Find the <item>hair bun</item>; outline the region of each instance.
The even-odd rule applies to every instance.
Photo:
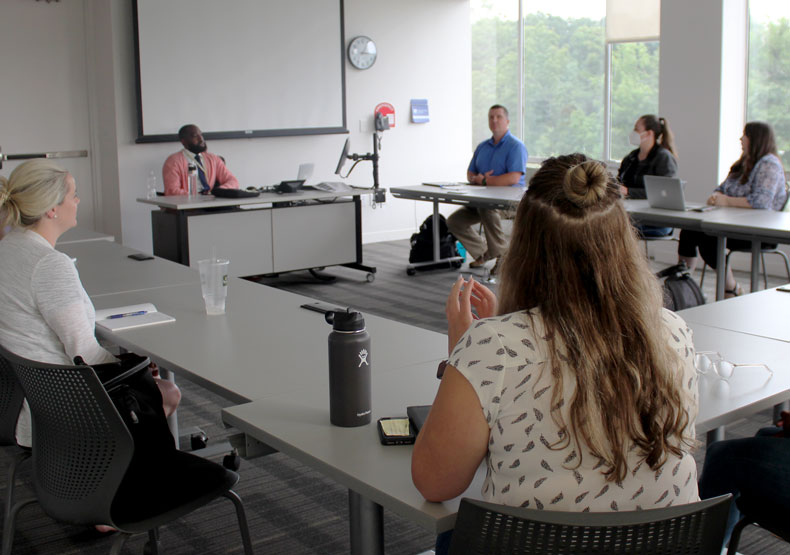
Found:
[[[568,200],[582,208],[594,205],[604,198],[606,194],[609,178],[607,170],[604,164],[596,160],[587,160],[568,169],[564,177],[563,189]]]

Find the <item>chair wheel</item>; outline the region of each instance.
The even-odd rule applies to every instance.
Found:
[[[190,442],[191,450],[195,451],[206,448],[208,441],[208,436],[202,431],[194,433],[190,436]]]
[[[416,274],[416,269],[412,268],[407,268],[406,273],[408,274],[406,275],[412,276]]]
[[[225,468],[233,471],[237,471],[240,467],[241,462],[241,458],[238,454],[237,450],[235,448],[232,452],[224,456],[222,463]]]
[[[375,274],[373,273],[367,273],[366,276],[366,280],[369,284],[370,283],[374,282],[375,278]]]

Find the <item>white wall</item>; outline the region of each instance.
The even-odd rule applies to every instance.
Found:
[[[0,4],[0,145],[6,155],[55,151],[92,150],[90,142],[88,88],[86,75],[85,32],[83,0],[75,0],[59,3],[32,2],[28,0],[3,0]],[[77,191],[81,198],[79,216],[80,226],[94,228],[94,192],[92,182],[90,158],[67,158],[57,162],[72,173],[77,183]],[[6,162],[0,172],[7,177],[20,162]]]
[[[371,70],[359,71],[346,64],[347,110],[352,152],[364,153],[372,150],[372,113],[377,102],[390,102],[396,108],[396,127],[383,134],[380,167],[380,181],[383,187],[411,185],[426,179],[463,179],[471,152],[471,89],[469,5],[467,0],[400,0],[396,5],[382,0],[345,0],[345,27],[346,41],[362,33],[376,40],[380,56]],[[127,0],[111,0],[112,43],[101,46],[113,52],[113,77],[103,74],[97,78],[98,95],[113,93],[116,121],[102,124],[102,131],[117,136],[117,186],[109,176],[103,186],[119,188],[123,243],[144,250],[151,250],[150,209],[134,200],[144,194],[146,176],[153,169],[161,181],[161,166],[166,156],[180,148],[178,143],[136,145],[136,109],[131,6]],[[333,172],[346,135],[311,136],[211,141],[208,150],[222,154],[243,185],[270,185],[287,178],[295,178],[299,162],[315,162],[314,180],[338,180]],[[363,238],[365,242],[408,237],[431,207],[424,204],[418,208],[414,202],[392,199],[374,210],[366,202],[363,211]],[[428,98],[431,111],[431,123],[421,125],[409,123],[409,98]],[[371,163],[361,163],[347,181],[358,185],[372,185]],[[193,122],[201,125],[198,113]]]
[[[746,0],[661,0],[661,30],[659,84],[659,112],[668,119],[677,139],[679,154],[679,173],[687,182],[687,197],[696,202],[704,201],[725,176],[730,166],[740,155],[739,137],[743,128],[745,108],[746,28]]]

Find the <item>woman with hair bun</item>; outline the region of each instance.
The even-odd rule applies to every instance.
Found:
[[[622,160],[618,173],[618,178],[622,184],[621,191],[625,197],[635,199],[642,199],[646,198],[644,175],[671,177],[677,177],[677,156],[674,143],[674,136],[666,119],[650,114],[642,115],[635,123],[633,130],[629,136],[630,144],[637,147]],[[671,227],[662,227],[643,225],[638,227],[640,234],[646,237],[660,237],[670,235],[673,231]]]
[[[567,511],[607,511],[645,509],[698,501],[696,466],[691,453],[697,409],[696,377],[691,333],[682,319],[663,308],[660,284],[649,269],[621,200],[619,183],[609,176],[603,163],[576,154],[547,159],[533,177],[516,213],[510,247],[503,261],[499,299],[481,283],[458,277],[446,302],[450,353],[435,401],[415,445],[412,460],[413,482],[428,501],[442,501],[458,496],[469,486],[481,461],[486,460],[487,473],[482,493],[486,501],[514,506]],[[445,538],[436,545],[443,550]]]
[[[76,225],[79,199],[74,178],[65,170],[45,159],[35,159],[20,164],[7,178],[0,176],[0,230],[10,225],[11,231],[0,240],[0,323],[0,344],[15,354],[28,359],[47,363],[71,365],[75,356],[81,356],[89,365],[115,361],[115,357],[98,343],[95,336],[95,313],[93,305],[82,285],[75,265],[67,255],[54,249],[59,236]],[[156,379],[166,414],[173,413],[180,399],[180,392],[174,383]],[[24,446],[31,446],[31,427],[29,411],[25,403],[17,424],[17,442]]]

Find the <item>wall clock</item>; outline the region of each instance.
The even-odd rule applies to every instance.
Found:
[[[356,68],[362,70],[368,69],[375,63],[377,56],[377,51],[375,43],[369,37],[363,36],[357,36],[349,44],[347,54],[349,62]]]

